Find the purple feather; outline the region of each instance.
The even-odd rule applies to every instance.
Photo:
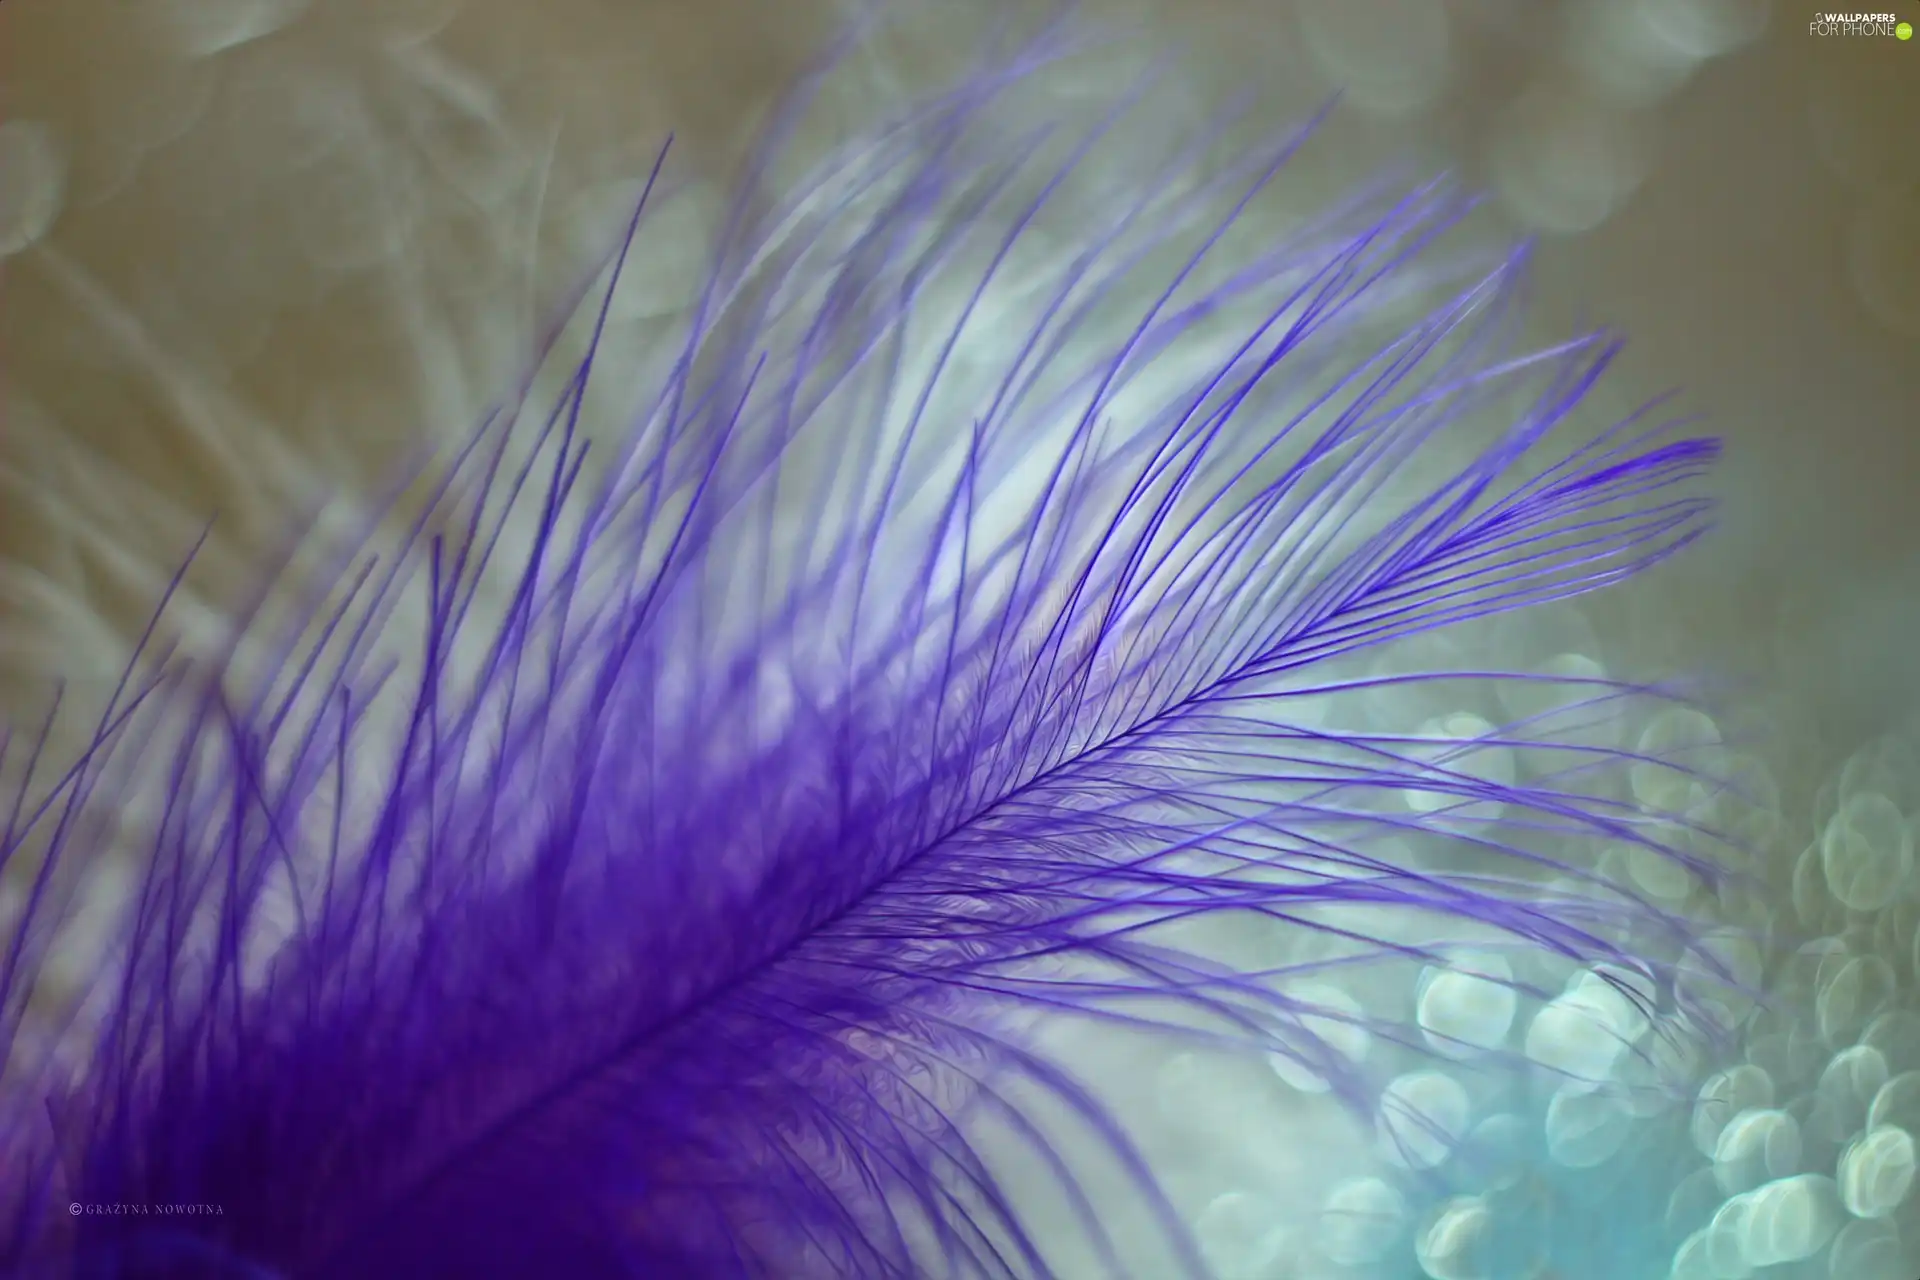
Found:
[[[1463,280],[1435,244],[1467,209],[1444,185],[1352,201],[1282,237],[1252,238],[1248,209],[1307,135],[1216,168],[1188,156],[1063,214],[1061,204],[1113,120],[1069,140],[1008,106],[1038,53],[928,103],[785,191],[772,188],[778,129],[738,201],[677,360],[610,453],[586,443],[603,370],[630,357],[596,324],[551,413],[498,415],[462,454],[401,547],[355,554],[277,650],[266,677],[131,681],[74,770],[22,789],[0,855],[40,865],[0,973],[7,1091],[0,1258],[25,1274],[89,1276],[1043,1276],[1082,1256],[1102,1275],[1205,1273],[1201,1257],[1125,1119],[1053,1042],[1062,1025],[1124,1026],[1308,1063],[1361,1106],[1378,1087],[1321,1042],[1276,970],[1224,964],[1195,925],[1342,932],[1360,953],[1393,951],[1379,913],[1487,928],[1575,958],[1645,964],[1628,939],[1687,940],[1687,923],[1577,867],[1582,841],[1658,844],[1617,783],[1633,758],[1542,717],[1450,743],[1308,712],[1441,677],[1368,675],[1384,645],[1622,580],[1697,536],[1709,507],[1690,490],[1717,450],[1644,414],[1554,451],[1616,347],[1599,335],[1535,353],[1515,348],[1522,254]],[[61,886],[105,849],[108,808],[141,815],[141,874],[112,965],[80,1004],[55,1012],[34,991],[66,912]],[[1088,1179],[1086,1150],[1165,1245],[1170,1270],[1139,1271]],[[69,1217],[67,1202],[202,1204],[219,1212]],[[1598,681],[1568,692],[1590,721],[1648,694]],[[1453,860],[1412,868],[1394,854],[1408,835],[1450,848]],[[1489,781],[1472,761],[1495,749],[1525,761],[1517,781]],[[1008,1176],[1053,1187],[1045,1222]],[[644,203],[621,254],[649,253]],[[1553,871],[1579,886],[1548,901],[1532,887]]]

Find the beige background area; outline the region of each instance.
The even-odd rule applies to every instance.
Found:
[[[220,523],[181,616],[213,618],[291,519],[337,493],[362,494],[411,451],[465,429],[519,372],[541,322],[605,245],[669,129],[678,135],[660,233],[686,238],[683,276],[666,263],[659,314],[640,306],[620,319],[642,343],[689,287],[727,175],[777,90],[802,68],[846,0],[9,0],[0,7],[0,390],[0,711],[30,714],[62,672],[97,692],[173,564],[212,516]],[[1544,336],[1603,321],[1631,340],[1604,407],[1619,412],[1670,388],[1728,442],[1722,526],[1696,553],[1592,607],[1609,667],[1655,676],[1710,671],[1741,720],[1763,724],[1787,814],[1789,859],[1813,838],[1808,801],[1839,759],[1920,706],[1920,44],[1814,34],[1800,9],[1751,0],[1089,0],[1087,12],[1141,33],[1052,86],[1063,99],[1089,99],[1164,55],[1186,118],[1160,120],[1170,133],[1243,96],[1253,123],[1279,125],[1344,88],[1345,100],[1290,178],[1315,202],[1390,162],[1453,168],[1490,190],[1487,230],[1539,234],[1535,321]],[[820,138],[955,68],[996,15],[1037,12],[1030,0],[901,0],[902,20],[847,64],[815,121]]]
[[[0,246],[9,249],[0,304],[7,411],[0,443],[0,673],[15,712],[43,702],[53,669],[96,683],[204,521],[220,518],[199,578],[217,599],[297,513],[342,488],[359,492],[418,443],[466,427],[519,368],[535,331],[607,237],[668,130],[678,133],[665,231],[697,245],[713,224],[719,184],[779,89],[804,65],[835,17],[831,3],[439,0],[11,0],[0,13],[6,123],[0,127]],[[1613,652],[1628,638],[1650,672],[1706,667],[1742,678],[1740,701],[1775,714],[1790,794],[1915,703],[1920,609],[1920,220],[1920,43],[1810,35],[1805,14],[1754,0],[1298,1],[1290,5],[1097,0],[1086,13],[1144,34],[1056,87],[1065,98],[1096,93],[1163,54],[1195,122],[1238,95],[1275,125],[1344,88],[1342,106],[1290,178],[1317,197],[1392,160],[1454,167],[1495,194],[1485,224],[1542,233],[1536,302],[1543,334],[1602,320],[1632,339],[1610,407],[1673,388],[1729,442],[1723,529],[1697,554],[1595,610]],[[953,67],[992,18],[1040,7],[927,2],[850,61],[828,100],[822,135]]]
[[[0,665],[15,709],[41,700],[50,664],[88,684],[114,670],[121,642],[211,516],[220,522],[194,581],[222,599],[295,515],[338,492],[363,493],[420,443],[466,428],[518,372],[539,325],[608,236],[670,128],[682,134],[680,173],[723,163],[813,39],[786,30],[793,7],[733,1],[635,6],[573,0],[542,6],[433,0],[166,0],[150,5],[30,0],[0,10],[7,122],[0,146],[0,244],[13,243],[0,310],[6,388],[0,545],[9,568],[0,583]]]
[[[0,308],[9,407],[0,452],[10,483],[0,507],[9,702],[18,708],[44,689],[49,656],[85,677],[113,647],[83,641],[88,615],[135,618],[157,585],[150,566],[184,549],[214,511],[230,544],[250,548],[335,477],[365,478],[424,432],[469,421],[525,350],[534,320],[569,283],[670,127],[687,181],[724,172],[765,107],[826,30],[833,6],[733,0],[508,4],[493,0],[154,0],[12,0],[0,14],[7,64],[0,239],[13,247]],[[1348,98],[1297,181],[1325,183],[1395,157],[1454,165],[1499,193],[1496,216],[1545,230],[1538,299],[1546,327],[1603,319],[1633,338],[1619,403],[1673,386],[1730,441],[1724,532],[1661,584],[1604,609],[1660,662],[1715,662],[1756,678],[1753,698],[1793,707],[1791,735],[1843,749],[1912,701],[1920,604],[1920,363],[1920,146],[1920,43],[1811,36],[1799,11],[1742,0],[1640,0],[1547,4],[1373,0],[1173,5],[1108,0],[1088,10],[1146,31],[1135,51],[1180,48],[1195,115],[1241,91],[1276,120],[1344,85]],[[924,79],[995,6],[924,5],[860,60],[842,111]],[[138,545],[150,568],[142,579],[114,566],[113,546]]]

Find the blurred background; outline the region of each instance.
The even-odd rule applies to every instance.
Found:
[[[767,105],[814,52],[838,15],[829,3],[558,0],[535,9],[491,0],[12,0],[0,14],[6,65],[0,132],[0,316],[8,410],[0,450],[7,685],[30,701],[48,655],[39,620],[61,616],[57,649],[71,668],[86,614],[139,612],[156,583],[129,584],[97,545],[110,515],[177,556],[216,509],[236,545],[285,520],[288,486],[386,466],[412,436],[470,421],[522,359],[538,324],[595,254],[669,129],[679,137],[674,170],[690,188],[727,172]],[[1809,754],[1887,729],[1915,695],[1909,640],[1920,620],[1920,430],[1920,175],[1911,122],[1920,117],[1920,41],[1809,33],[1816,14],[1758,0],[1301,0],[1296,4],[1099,2],[1085,10],[1174,57],[1197,116],[1243,93],[1277,123],[1345,90],[1341,109],[1302,167],[1327,189],[1393,158],[1455,168],[1490,188],[1513,226],[1543,234],[1538,296],[1543,333],[1604,321],[1632,339],[1621,403],[1673,388],[1731,442],[1722,536],[1640,600],[1652,617],[1618,622],[1663,659],[1738,668],[1787,704]],[[1005,6],[925,4],[855,63],[862,81],[841,109],[855,114],[950,57],[954,32]],[[697,236],[712,198],[676,210]],[[1684,625],[1656,625],[1663,608],[1684,600]]]
[[[828,2],[763,0],[12,0],[0,9],[0,611],[0,705],[22,717],[44,705],[56,671],[86,685],[116,673],[133,629],[209,517],[221,519],[188,603],[213,615],[288,518],[341,487],[367,489],[410,450],[468,426],[518,375],[542,324],[603,248],[669,130],[677,135],[665,224],[697,243],[712,232],[719,195],[762,114],[845,13]],[[1631,339],[1608,403],[1617,411],[1671,389],[1728,442],[1722,526],[1701,550],[1587,611],[1610,669],[1655,675],[1711,671],[1740,721],[1760,729],[1778,830],[1768,841],[1769,909],[1804,933],[1831,935],[1893,975],[1799,1073],[1813,1082],[1874,1017],[1920,1010],[1911,847],[1920,806],[1920,649],[1920,39],[1813,31],[1818,11],[1748,0],[1097,0],[1087,14],[1145,34],[1114,62],[1114,73],[1164,52],[1197,121],[1238,95],[1276,125],[1343,91],[1341,105],[1294,179],[1328,193],[1391,162],[1457,170],[1491,193],[1490,223],[1540,237],[1534,304],[1543,334],[1601,321]],[[849,121],[945,68],[998,5],[920,4],[852,62],[822,127]],[[1847,1201],[1847,1231],[1804,1274],[1910,1280],[1912,1204],[1871,1205]],[[1883,1053],[1882,1077],[1920,1068],[1919,1031]],[[1863,861],[1892,875],[1896,890],[1862,896],[1843,872]],[[1865,831],[1875,797],[1906,816],[1891,834]],[[638,333],[668,320],[665,303],[621,318]],[[1815,974],[1807,1008],[1839,997]],[[1426,1274],[1456,1280],[1428,1249]],[[693,280],[661,280],[667,300]]]

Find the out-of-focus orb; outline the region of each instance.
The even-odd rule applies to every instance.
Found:
[[[1388,1183],[1374,1176],[1353,1178],[1335,1186],[1328,1196],[1320,1217],[1318,1241],[1321,1250],[1331,1260],[1343,1266],[1357,1267],[1378,1259],[1389,1249],[1401,1231],[1407,1210],[1405,1198]]]
[[[1269,1274],[1275,1266],[1291,1253],[1289,1234],[1280,1222],[1277,1208],[1269,1200],[1241,1191],[1233,1191],[1214,1198],[1199,1215],[1194,1226],[1195,1238],[1214,1273],[1226,1280],[1253,1279]]]
[[[1421,1071],[1399,1076],[1384,1089],[1379,1106],[1378,1131],[1381,1149],[1390,1161],[1413,1170],[1434,1168],[1445,1162],[1459,1143],[1470,1118],[1470,1103],[1464,1088],[1450,1076],[1437,1071]]]
[[[1509,106],[1492,132],[1489,157],[1494,184],[1512,213],[1527,227],[1569,235],[1596,227],[1625,202],[1650,170],[1649,147],[1631,115],[1575,86],[1540,84]]]
[[[1867,1114],[1866,1125],[1869,1129],[1887,1125],[1895,1125],[1912,1130],[1920,1127],[1920,1071],[1907,1071],[1888,1080],[1876,1093]]]
[[[1815,1089],[1809,1122],[1825,1137],[1836,1142],[1845,1141],[1858,1132],[1867,1118],[1872,1104],[1887,1082],[1889,1073],[1885,1057],[1871,1045],[1859,1044],[1837,1053],[1822,1073]]]
[[[1908,1251],[1896,1227],[1886,1220],[1856,1220],[1842,1229],[1832,1242],[1828,1274],[1836,1280],[1912,1280],[1913,1270],[1908,1261]]]
[[[1499,1047],[1505,1040],[1514,1022],[1518,1003],[1511,967],[1504,958],[1496,954],[1461,962],[1458,968],[1431,974],[1419,996],[1416,1017],[1426,1039],[1437,1051],[1453,1056]]]
[[[1822,1035],[1830,1041],[1839,1041],[1885,1011],[1897,994],[1897,979],[1890,965],[1877,955],[1851,957],[1817,988],[1815,1009],[1817,1022]]]
[[[1372,1039],[1363,1022],[1365,1015],[1358,1001],[1346,992],[1327,984],[1306,983],[1289,993],[1299,1008],[1298,1021],[1304,1036],[1298,1047],[1306,1061],[1282,1054],[1270,1055],[1268,1061],[1275,1074],[1292,1087],[1306,1093],[1326,1092],[1331,1086],[1313,1058],[1328,1053],[1355,1063],[1365,1059]]]
[[[1641,889],[1656,898],[1677,903],[1687,898],[1700,883],[1699,877],[1689,866],[1671,855],[1666,848],[1632,845],[1625,848],[1625,864],[1628,874]]]
[[[1607,669],[1595,659],[1578,652],[1562,652],[1533,665],[1529,679],[1503,682],[1498,690],[1502,703],[1516,719],[1529,720],[1574,708],[1580,708],[1552,720],[1556,728],[1569,716],[1586,728],[1598,723],[1610,726],[1617,725],[1617,712],[1605,705],[1612,693],[1602,682],[1608,679]]]
[[[1881,1056],[1881,1061],[1888,1070],[1909,1069],[1920,1063],[1920,1014],[1904,1009],[1897,1009],[1882,1015],[1863,1033],[1859,1048],[1870,1048]]]
[[[1642,0],[1618,0],[1614,2],[1578,5],[1567,12],[1566,45],[1568,58],[1607,96],[1625,104],[1647,105],[1676,90],[1691,76],[1702,57],[1666,38],[1654,6]]]
[[[1846,1208],[1857,1218],[1883,1218],[1892,1214],[1905,1200],[1912,1187],[1916,1170],[1916,1150],[1914,1138],[1905,1129],[1883,1124],[1864,1133],[1847,1148],[1838,1165],[1838,1181]]]
[[[1702,1227],[1686,1238],[1676,1250],[1668,1280],[1721,1280],[1710,1255],[1712,1227]]]
[[[1416,1258],[1424,1273],[1433,1280],[1484,1280],[1488,1273],[1484,1257],[1494,1230],[1492,1214],[1485,1201],[1477,1197],[1460,1197],[1445,1203],[1414,1244]]]
[[[1457,712],[1425,722],[1418,731],[1420,737],[1437,739],[1443,744],[1426,756],[1436,770],[1433,790],[1410,788],[1402,792],[1407,806],[1418,813],[1430,813],[1455,806],[1480,803],[1469,792],[1482,782],[1494,793],[1511,788],[1518,773],[1514,750],[1494,743],[1501,735],[1494,724],[1472,712]],[[1479,740],[1490,740],[1488,745],[1477,745]]]
[[[1666,812],[1685,812],[1706,799],[1712,793],[1708,779],[1717,778],[1724,766],[1719,728],[1710,716],[1689,708],[1670,708],[1654,716],[1641,734],[1637,751],[1648,760],[1631,765],[1630,780],[1635,797],[1651,809]]]
[[[1644,1011],[1627,995],[1597,975],[1584,974],[1535,1015],[1524,1042],[1526,1055],[1547,1070],[1590,1086],[1609,1080],[1617,1063],[1648,1026]]]
[[[1904,816],[1890,800],[1876,792],[1863,792],[1848,798],[1826,827],[1822,841],[1823,870],[1830,892],[1845,906],[1856,911],[1879,911],[1905,890],[1913,865],[1913,839]]]
[[[1532,1146],[1527,1124],[1516,1115],[1498,1112],[1475,1126],[1469,1137],[1465,1157],[1471,1174],[1489,1191],[1507,1190],[1521,1181],[1530,1166]]]
[[[1697,1150],[1711,1158],[1717,1150],[1720,1136],[1736,1115],[1749,1110],[1770,1107],[1775,1099],[1772,1078],[1763,1070],[1751,1064],[1743,1064],[1715,1074],[1704,1083],[1698,1092],[1690,1129]]]
[[[1597,1092],[1576,1087],[1560,1089],[1550,1102],[1545,1121],[1545,1134],[1549,1154],[1556,1163],[1568,1168],[1592,1168],[1603,1164],[1620,1150],[1631,1131],[1631,1117],[1620,1098],[1609,1092]]]
[[[1844,1221],[1832,1179],[1818,1175],[1804,1174],[1776,1180],[1740,1198],[1748,1205],[1742,1219],[1739,1245],[1743,1262],[1755,1268],[1794,1263],[1812,1257],[1832,1239]]]
[[[1715,1179],[1725,1193],[1736,1194],[1755,1189],[1772,1177],[1780,1177],[1793,1172],[1802,1154],[1799,1126],[1792,1116],[1782,1110],[1763,1108],[1750,1110],[1737,1115],[1719,1134],[1713,1155]]]

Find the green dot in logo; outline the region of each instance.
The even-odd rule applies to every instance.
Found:
[[[1911,39],[1913,32],[1913,26],[1908,22],[1902,21],[1896,24],[1894,32],[1898,40],[1905,41]]]

